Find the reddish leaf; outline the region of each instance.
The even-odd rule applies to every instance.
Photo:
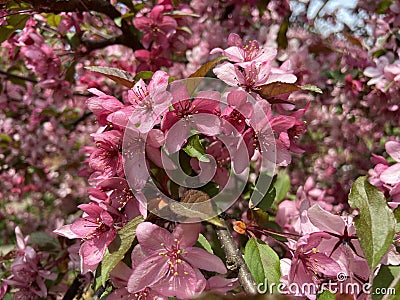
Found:
[[[258,89],[258,94],[262,97],[266,99],[275,97],[276,96],[285,94],[297,91],[302,90],[301,87],[291,83],[277,82],[272,82],[272,83],[261,86],[259,90]]]
[[[125,86],[131,89],[134,85],[134,77],[129,73],[127,71],[116,68],[101,66],[90,66],[85,68],[91,71],[99,73],[104,75],[110,79],[117,83]]]

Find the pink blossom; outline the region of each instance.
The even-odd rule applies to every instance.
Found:
[[[206,281],[198,268],[223,274],[226,273],[226,269],[222,261],[216,256],[202,249],[193,246],[197,240],[201,228],[200,224],[179,224],[172,233],[163,228],[157,226],[148,222],[144,222],[137,227],[136,232],[139,243],[135,248],[134,252],[146,256],[136,267],[128,282],[128,291],[132,293],[139,292],[148,286],[164,296],[182,298],[190,298],[204,290],[206,286]]]
[[[95,88],[91,88],[87,90],[97,96],[92,97],[87,100],[87,105],[89,109],[96,115],[98,119],[99,125],[103,126],[107,124],[107,120],[106,119],[109,114],[123,108],[123,104],[116,98],[112,96],[106,94],[102,92]]]
[[[332,238],[328,233],[316,232],[304,236],[299,239],[296,244],[296,249],[293,257],[289,274],[289,283],[295,282],[302,286],[307,283],[320,283],[327,279],[336,279],[337,274],[342,270],[338,263],[327,255],[327,254],[320,251],[318,247],[322,240]]]
[[[215,171],[212,181],[218,184],[221,188],[225,186],[229,178],[229,172],[228,170],[230,166],[231,161],[228,149],[225,147],[221,141],[216,141],[207,146],[206,153],[214,157],[216,164],[216,169],[207,170],[208,164],[203,163],[194,158],[191,159],[190,164],[194,170],[199,171],[201,166],[201,174],[200,179],[202,183],[206,180],[201,180],[201,176],[208,176],[210,173]],[[210,166],[213,167],[213,165]]]
[[[274,82],[283,82],[292,83],[296,82],[297,78],[296,76],[286,71],[272,67],[271,61],[267,61],[260,63],[252,62],[244,66],[234,65],[230,63],[224,63],[214,69],[214,74],[220,79],[231,86],[238,86],[249,92],[252,90],[256,90],[262,86]]]
[[[164,71],[158,71],[153,75],[152,79],[147,86],[141,78],[133,88],[128,91],[128,102],[131,104],[119,110],[114,112],[107,117],[108,121],[122,128],[126,127],[129,121],[133,125],[139,124],[138,130],[144,133],[149,131],[153,126],[158,124],[160,120],[160,115],[166,110],[167,110],[172,99],[170,93],[166,91],[169,76]]]
[[[26,245],[29,239],[29,236],[24,238],[19,227],[16,227],[15,231],[17,238],[17,245],[18,249],[16,257],[11,265],[10,270],[12,274],[10,277],[2,279],[2,285],[0,291],[0,296],[7,291],[7,285],[8,285],[18,289],[14,295],[14,299],[35,299],[39,297],[47,297],[47,288],[45,284],[45,279],[51,280],[55,280],[57,275],[52,273],[48,270],[46,270],[42,267],[40,254],[35,251],[32,247]]]
[[[122,156],[119,151],[121,147],[122,141],[122,133],[116,130],[112,130],[97,134],[93,134],[94,139],[97,147],[91,154],[89,160],[89,166],[95,171],[101,172],[102,176],[105,178],[109,178],[115,176],[123,176],[123,171]]]
[[[81,268],[83,274],[89,271],[95,272],[98,264],[103,258],[105,251],[108,246],[115,238],[117,231],[114,225],[115,222],[113,216],[106,210],[98,204],[94,203],[82,204],[78,206],[84,213],[82,217],[71,224],[64,225],[53,232],[71,239],[79,238],[84,240],[79,251],[79,254],[81,258]]]
[[[220,116],[234,126],[239,133],[243,133],[246,126],[246,120],[252,116],[253,111],[253,107],[251,103],[247,101],[247,95],[244,91],[238,90],[234,90],[229,93],[227,97],[228,106],[222,112]],[[229,134],[228,131],[224,133]]]
[[[165,8],[162,4],[154,6],[149,15],[149,17],[136,17],[133,22],[135,27],[140,30],[144,32],[144,34],[141,41],[145,48],[149,48],[152,41],[160,45],[164,48],[168,48],[168,37],[176,30],[177,24],[175,20],[171,17],[163,15]]]
[[[212,91],[205,91],[199,92],[195,99],[191,102],[185,83],[179,83],[172,85],[171,90],[174,100],[173,106],[174,110],[169,111],[165,114],[161,124],[161,130],[167,131],[166,138],[166,146],[169,153],[174,153],[179,150],[181,146],[185,143],[186,139],[189,135],[189,131],[193,129],[213,137],[221,131],[219,119],[211,116],[220,113],[219,103],[220,95],[218,92]],[[179,120],[182,123],[170,130]],[[209,117],[204,114],[209,114]]]
[[[237,63],[243,63],[238,65],[244,66],[245,64],[253,61],[257,62],[261,62],[270,61],[274,59],[277,54],[277,50],[273,48],[268,47],[260,48],[258,41],[254,40],[249,41],[244,45],[240,37],[240,36],[234,33],[231,33],[228,38],[228,43],[229,47],[224,50],[220,48],[216,48],[211,51],[210,54],[221,53],[223,55],[228,57],[230,61]]]
[[[143,49],[134,51],[135,58],[141,63],[137,66],[136,72],[147,71],[147,70],[155,72],[156,71],[160,69],[161,66],[170,67],[173,63],[168,59],[162,56],[163,51],[161,47],[159,46],[153,46],[151,50],[150,51]]]
[[[138,262],[137,251],[132,251],[132,269],[130,268],[122,262],[119,262],[111,272],[110,274],[110,278],[113,284],[117,289],[110,294],[107,299],[114,300],[127,299],[131,298],[136,299],[141,299],[164,300],[168,300],[168,297],[166,297],[157,293],[153,290],[151,288],[147,287],[140,291],[132,293],[129,292],[127,288],[129,278],[133,272]]]
[[[103,199],[112,207],[113,207],[119,211],[123,212],[127,215],[127,219],[130,220],[139,215],[140,214],[145,217],[147,216],[147,211],[145,203],[141,203],[136,199],[131,190],[126,180],[122,178],[117,177],[113,177],[103,181],[98,184],[98,188],[102,191],[107,192],[111,192],[108,196],[105,192],[106,199]],[[96,189],[92,189],[91,193],[93,196],[93,190],[100,191]]]

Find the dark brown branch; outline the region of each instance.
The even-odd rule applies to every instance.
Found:
[[[27,77],[10,73],[6,71],[2,70],[0,70],[0,74],[3,75],[8,79],[17,79],[26,81],[35,83],[39,83],[38,82],[37,80],[30,77]]]
[[[73,300],[77,295],[79,299],[82,294],[84,287],[85,289],[86,284],[85,280],[85,276],[81,274],[78,274],[75,278],[73,282],[69,287],[62,300]]]
[[[249,269],[245,262],[241,252],[236,245],[234,241],[232,236],[227,227],[215,227],[216,233],[219,240],[225,253],[227,260],[226,259],[227,268],[231,270],[238,270],[238,277],[239,281],[243,288],[246,293],[252,295],[256,295],[257,293],[256,283]]]
[[[113,20],[121,16],[120,12],[108,1],[104,0],[26,0],[26,2],[30,3],[35,10],[39,12],[55,13],[68,12],[82,12],[93,11],[101,13],[107,16]],[[121,44],[131,48],[134,50],[142,48],[141,47],[138,37],[131,31],[131,26],[123,19],[121,22],[121,28],[122,34],[113,38],[101,41],[83,41],[83,43],[87,49],[87,52],[115,44]]]

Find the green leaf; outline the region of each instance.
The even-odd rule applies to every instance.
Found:
[[[207,153],[206,152],[199,139],[199,135],[194,135],[188,139],[188,141],[186,145],[183,149],[190,157],[193,157],[199,159],[199,161],[204,162],[210,162],[209,158],[205,155]]]
[[[386,289],[387,294],[392,295],[386,299],[398,299],[395,294],[395,292],[400,290],[400,282],[398,281],[394,288],[396,290],[388,290],[389,287],[398,275],[400,271],[400,266],[392,266],[382,265],[379,270],[379,272],[374,279],[372,287],[372,300],[378,300],[382,299],[385,294],[381,293],[377,293],[373,292],[378,290],[377,289],[383,290],[382,288]]]
[[[197,241],[201,246],[203,248],[207,251],[212,254],[214,254],[214,253],[210,244],[206,238],[201,234],[199,234],[198,241]]]
[[[395,230],[396,232],[400,232],[400,206],[398,206],[394,211],[394,216],[396,220],[396,226]]]
[[[66,37],[72,49],[76,49],[80,44],[81,43],[80,39],[76,33],[71,32],[67,32],[66,35]]]
[[[177,30],[180,30],[185,32],[191,35],[193,34],[189,27],[185,26],[181,26],[183,27],[177,27]]]
[[[88,70],[102,74],[119,84],[123,85],[129,88],[132,88],[134,84],[134,77],[129,73],[127,71],[116,68],[101,66],[90,66],[84,68],[88,69]]]
[[[143,222],[143,219],[140,215],[132,220],[119,230],[114,240],[108,247],[105,252],[103,259],[101,263],[100,276],[100,283],[104,286],[108,278],[110,273],[115,266],[122,260],[127,252],[130,248],[136,236],[136,229],[139,224]]]
[[[262,199],[260,203],[257,204],[257,208],[258,207],[264,211],[266,211],[270,208],[276,197],[276,189],[275,187],[271,187],[273,188],[269,190],[268,191]]]
[[[47,22],[50,26],[57,27],[58,27],[61,21],[62,21],[62,17],[60,15],[51,13],[49,14],[47,14],[46,17]]]
[[[378,264],[383,256],[388,250],[395,233],[395,219],[393,213],[389,207],[383,194],[375,187],[370,184],[365,176],[358,178],[354,183],[351,189],[348,201],[351,207],[358,210],[359,214],[354,221],[357,234],[366,259],[371,270],[373,270]]]
[[[115,24],[119,27],[121,27],[122,23],[121,25],[122,19],[121,15],[120,17],[114,18],[114,20],[113,20]]]
[[[394,1],[392,0],[382,0],[384,1],[380,1],[376,8],[376,13],[379,14],[385,14],[387,10]]]
[[[288,45],[287,33],[289,26],[289,18],[288,16],[284,18],[280,26],[277,37],[277,41],[278,47],[282,49],[286,49]]]
[[[287,194],[290,189],[290,178],[287,172],[279,172],[276,180],[274,186],[276,190],[276,194],[275,203],[277,204],[283,200],[285,199]]]
[[[5,134],[0,134],[0,147],[7,147],[12,141],[12,139],[9,135]]]
[[[335,300],[336,298],[335,299],[335,294],[328,290],[324,290],[322,293],[317,295],[317,300]]]
[[[141,79],[148,79],[152,78],[152,77],[154,73],[155,72],[149,71],[142,71],[138,73],[134,76],[134,80],[135,82]]]
[[[195,17],[197,18],[202,17],[200,15],[192,13],[190,13],[183,11],[179,11],[175,10],[175,11],[168,13],[164,14],[166,15],[170,15],[169,16],[177,18],[180,17],[188,17],[186,16]]]
[[[8,25],[0,27],[0,43],[4,42],[6,40],[17,30],[22,29],[24,28],[27,21],[30,17],[30,15],[26,14],[14,14],[6,17],[6,20]]]
[[[262,241],[254,238],[250,238],[245,247],[245,252],[244,257],[245,261],[249,268],[257,284],[263,284],[267,283],[269,287],[271,283],[279,284],[280,276],[280,262],[278,256],[273,249]]]
[[[304,85],[299,87],[303,90],[310,91],[321,94],[323,93],[321,89],[314,85],[308,84]]]

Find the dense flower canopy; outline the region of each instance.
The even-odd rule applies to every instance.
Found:
[[[216,299],[275,292],[303,299],[367,298],[372,293],[393,297],[399,285],[400,259],[400,97],[399,2],[390,0],[364,1],[229,0],[225,1],[179,0],[138,1],[134,0],[7,0],[0,3],[0,299],[62,299],[102,297],[112,299],[186,299],[211,295]]]

